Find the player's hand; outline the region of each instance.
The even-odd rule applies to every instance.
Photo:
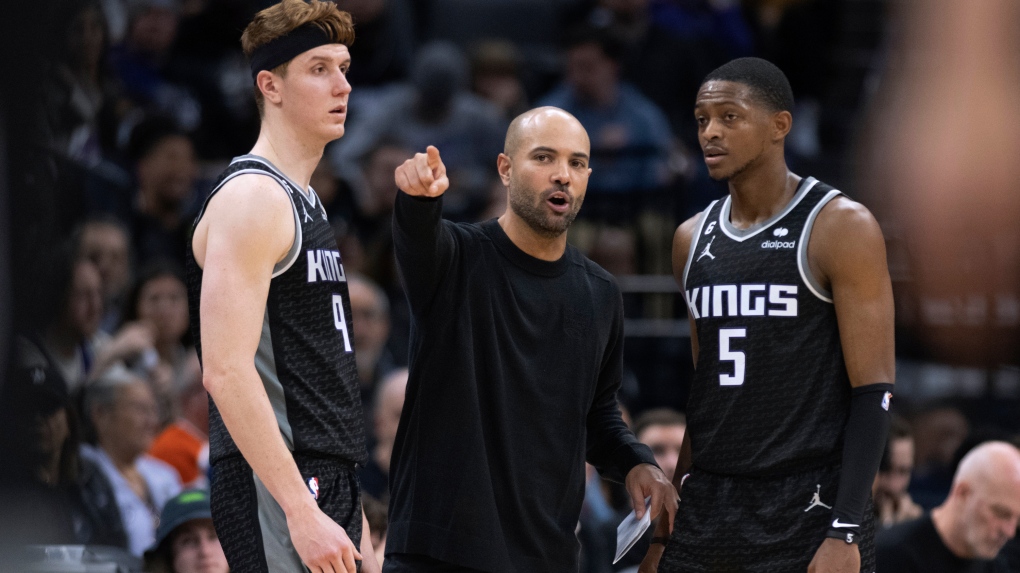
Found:
[[[361,560],[362,556],[342,528],[325,514],[315,505],[310,505],[301,512],[287,516],[287,523],[295,549],[305,565],[313,573],[357,573],[356,561]]]
[[[395,170],[394,175],[395,182],[400,190],[412,196],[435,197],[442,195],[449,188],[449,181],[447,177],[446,168],[441,159],[438,149],[433,146],[428,146],[425,153],[416,153],[412,158],[407,160]]]
[[[672,531],[672,526],[678,506],[678,493],[660,468],[650,464],[644,463],[636,466],[626,475],[625,486],[631,498],[637,519],[643,518],[645,510],[645,497],[651,497],[650,511],[652,520],[656,519],[664,508],[668,515],[669,530]]]
[[[861,561],[858,545],[849,544],[840,539],[832,538],[826,538],[819,547],[808,567],[808,573],[860,573]]]

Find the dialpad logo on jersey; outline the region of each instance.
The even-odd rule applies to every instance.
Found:
[[[765,240],[761,245],[761,249],[772,249],[776,250],[783,249],[793,249],[796,245],[796,241],[773,241]]]
[[[783,227],[778,227],[780,228],[776,228],[773,232],[773,235],[777,237],[784,237],[788,235],[789,234],[789,230],[787,228]]]
[[[319,486],[317,478],[313,476],[314,477],[309,478],[307,482],[308,487],[314,499],[317,500],[319,499]]]
[[[784,285],[746,284],[744,285],[719,285],[700,287],[687,291],[687,297],[691,312],[695,319],[743,316],[796,317],[798,313],[798,285]]]
[[[346,282],[346,278],[339,251],[335,250],[318,250],[307,250],[307,268],[308,266],[307,282],[310,283],[321,281]]]

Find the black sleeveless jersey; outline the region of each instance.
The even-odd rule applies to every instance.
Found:
[[[839,462],[842,449],[843,430],[848,418],[851,388],[843,357],[832,298],[811,275],[806,253],[813,222],[824,205],[841,193],[812,178],[805,178],[787,207],[771,219],[741,231],[730,224],[730,198],[713,202],[701,216],[684,271],[683,286],[689,310],[696,323],[699,352],[687,410],[694,466],[723,475],[785,475]]]
[[[254,360],[275,414],[282,435],[289,449],[298,453],[341,458],[363,464],[368,457],[364,442],[364,422],[354,352],[348,286],[336,240],[324,209],[313,190],[306,193],[263,157],[245,155],[234,159],[218,179],[210,198],[229,180],[244,173],[272,177],[291,198],[296,229],[293,245],[287,256],[274,269],[269,289],[259,345]],[[203,271],[196,263],[190,246],[187,250],[188,291],[192,330],[201,359],[200,319],[199,310]],[[210,399],[210,461],[240,454],[225,426],[214,402]],[[204,205],[196,220],[196,226],[205,211]]]

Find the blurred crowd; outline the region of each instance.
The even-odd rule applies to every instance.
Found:
[[[249,151],[259,128],[250,75],[239,45],[240,31],[269,0],[69,0],[55,3],[52,58],[41,72],[41,146],[52,191],[46,197],[12,199],[12,215],[45,208],[52,223],[45,237],[29,236],[31,255],[14,240],[14,262],[26,270],[14,293],[29,302],[14,311],[16,337],[1,400],[0,504],[15,518],[0,522],[0,537],[11,544],[88,546],[92,560],[157,571],[227,570],[208,511],[208,402],[190,329],[183,264],[194,218],[215,178],[231,158]],[[857,126],[891,56],[885,0],[336,0],[356,22],[347,135],[328,147],[311,183],[329,213],[347,272],[370,458],[361,473],[366,509],[381,561],[386,529],[387,471],[407,379],[408,309],[394,267],[391,225],[395,167],[428,144],[439,147],[453,183],[443,203],[447,219],[476,222],[500,215],[507,199],[493,167],[511,118],[536,105],[558,106],[576,115],[591,136],[593,174],[584,207],[570,235],[570,241],[617,277],[669,275],[671,237],[677,225],[726,191],[704,171],[691,110],[703,75],[734,57],[757,54],[786,71],[798,100],[786,152],[791,168],[854,192]],[[934,302],[911,296],[910,262],[887,229],[899,313],[898,418],[874,490],[876,514],[884,527],[919,517],[948,498],[960,460],[979,442],[1016,439],[1020,429],[1020,369],[995,362],[943,361],[919,342],[917,327],[947,319]],[[685,403],[692,367],[688,338],[628,331],[626,380],[620,398],[635,431],[670,477],[683,439]],[[579,531],[585,573],[619,571],[637,566],[648,539],[614,567],[615,526],[629,510],[626,492],[590,471]],[[623,280],[628,324],[642,320],[686,322],[686,311],[674,288],[628,288]],[[1020,571],[1014,542],[1010,562]]]

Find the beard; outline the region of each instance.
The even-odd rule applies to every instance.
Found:
[[[537,195],[530,190],[520,186],[511,181],[508,188],[509,204],[511,210],[539,235],[548,238],[554,238],[563,235],[575,219],[583,201],[575,196],[560,188],[549,189]],[[549,212],[545,205],[550,195],[557,192],[562,192],[571,196],[570,209],[562,215],[556,215]]]

